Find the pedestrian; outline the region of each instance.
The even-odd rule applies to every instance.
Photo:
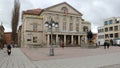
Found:
[[[110,45],[108,41],[107,46],[108,50]]]
[[[106,49],[107,43],[105,39],[104,45],[104,49]]]
[[[10,57],[11,54],[11,45],[9,43],[7,46],[7,52]]]
[[[62,48],[64,48],[64,41],[62,44]]]
[[[100,47],[100,40],[98,43]]]
[[[104,44],[104,48],[105,50],[107,46],[108,49],[110,45],[109,43],[109,40],[105,40]]]

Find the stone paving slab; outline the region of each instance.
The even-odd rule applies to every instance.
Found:
[[[99,68],[120,68],[120,64],[113,64],[115,65],[110,65],[102,67]]]
[[[24,51],[24,48],[22,51],[25,52],[26,55],[29,57],[38,68],[98,68],[102,67],[106,68],[104,67],[111,65],[120,64],[120,59],[119,61],[120,53],[120,47],[110,47],[110,49],[105,49],[102,47],[94,49],[90,49],[74,48],[66,48],[62,49],[56,48],[55,51],[55,56],[47,56],[49,55],[48,51],[49,53],[49,49],[47,48],[30,49],[25,49],[26,50]],[[36,61],[33,60],[38,60]],[[112,68],[114,68],[113,66]]]
[[[7,52],[3,52],[6,50],[2,50],[4,51],[0,53],[0,58],[1,56],[0,61],[0,68],[36,68],[34,64],[23,54],[19,48],[14,48],[12,49],[12,53],[9,57],[7,54]]]
[[[119,66],[120,62],[119,57],[120,59],[120,48],[118,47],[112,47],[114,48],[110,47],[112,48],[105,50],[101,48],[95,49],[80,49],[80,51],[84,51],[79,53],[78,50],[80,48],[72,48],[68,49],[64,50],[63,49],[61,53],[61,49],[59,50],[58,48],[59,55],[52,56],[48,56],[48,53],[43,51],[47,51],[46,50],[42,50],[36,49],[36,51],[35,50],[31,50],[37,52],[39,52],[35,54],[33,52],[31,54],[35,55],[38,57],[42,56],[43,57],[42,55],[49,57],[48,60],[41,60],[35,61],[27,58],[29,57],[28,54],[26,58],[25,54],[18,48],[13,48],[12,51],[12,55],[10,56],[7,55],[6,50],[4,51],[0,51],[0,68],[111,68],[109,67],[114,68],[120,68]],[[75,54],[83,55],[85,56],[80,57],[77,55]],[[62,59],[60,55],[64,55]],[[66,52],[63,54],[62,53],[64,51]],[[65,54],[67,54],[67,57],[64,56],[66,56]],[[76,53],[74,52],[72,51],[76,51]],[[37,55],[38,53],[41,55]],[[31,56],[34,58],[36,57]],[[30,53],[31,51],[29,52],[27,53]],[[55,57],[59,57],[57,58],[55,58]],[[77,56],[72,56],[75,55]],[[53,57],[54,57],[53,59],[52,57]],[[70,57],[71,56],[73,57]]]
[[[97,48],[93,49],[82,48],[78,47],[65,47],[64,49],[60,48],[54,48],[54,52],[55,56],[50,57],[49,54],[49,48],[21,48],[21,49],[31,60],[36,61],[52,60],[58,59],[73,58],[83,57],[96,55],[100,55],[112,53],[120,52],[120,47],[112,47],[111,45],[110,49],[104,49],[104,47]]]
[[[33,62],[37,65],[36,66],[40,68],[40,67],[45,68],[97,68],[110,65],[117,64],[119,63],[120,65],[120,59],[119,61],[120,53],[114,53],[112,54],[107,54],[94,56],[90,56],[78,58],[74,58],[64,59],[51,60],[45,61],[35,61]]]

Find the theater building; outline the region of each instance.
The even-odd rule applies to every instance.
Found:
[[[65,46],[81,46],[87,43],[87,39],[86,37],[87,31],[91,29],[91,23],[86,21],[82,18],[83,14],[77,10],[67,3],[65,2],[63,2],[58,4],[42,9],[35,9],[27,10],[22,12],[22,23],[21,27],[18,31],[19,38],[21,47],[31,47],[38,46],[45,47],[49,47],[49,46],[51,42],[51,33],[50,28],[45,26],[46,21],[47,22],[51,22],[51,20],[52,20],[58,24],[58,27],[52,27],[52,42],[55,47],[58,47],[62,44],[60,43],[64,43]]]

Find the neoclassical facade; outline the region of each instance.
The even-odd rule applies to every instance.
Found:
[[[49,28],[47,27],[45,27],[45,22],[50,22],[51,19],[56,22],[58,23],[58,27],[53,27],[52,31],[53,33],[52,38],[53,36],[53,38],[52,42],[54,46],[60,46],[61,43],[64,43],[65,46],[81,46],[83,44],[87,43],[86,40],[87,40],[86,36],[88,29],[89,31],[91,27],[91,23],[90,23],[86,21],[85,22],[83,18],[82,20],[82,14],[70,5],[68,3],[64,2],[63,3],[57,4],[44,9],[36,9],[23,11],[22,16],[22,24],[18,32],[19,34],[18,33],[19,37],[18,35],[20,41],[19,43],[21,47],[27,47],[38,46],[49,47],[51,39],[51,33]]]

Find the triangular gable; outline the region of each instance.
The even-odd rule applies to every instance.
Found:
[[[56,11],[61,12],[65,12],[61,9],[64,7],[65,7],[69,10],[68,11],[67,10],[68,14],[70,13],[74,14],[78,14],[82,16],[82,13],[81,13],[74,8],[72,6],[65,2],[63,2],[58,4],[57,4],[44,9],[45,10]]]

